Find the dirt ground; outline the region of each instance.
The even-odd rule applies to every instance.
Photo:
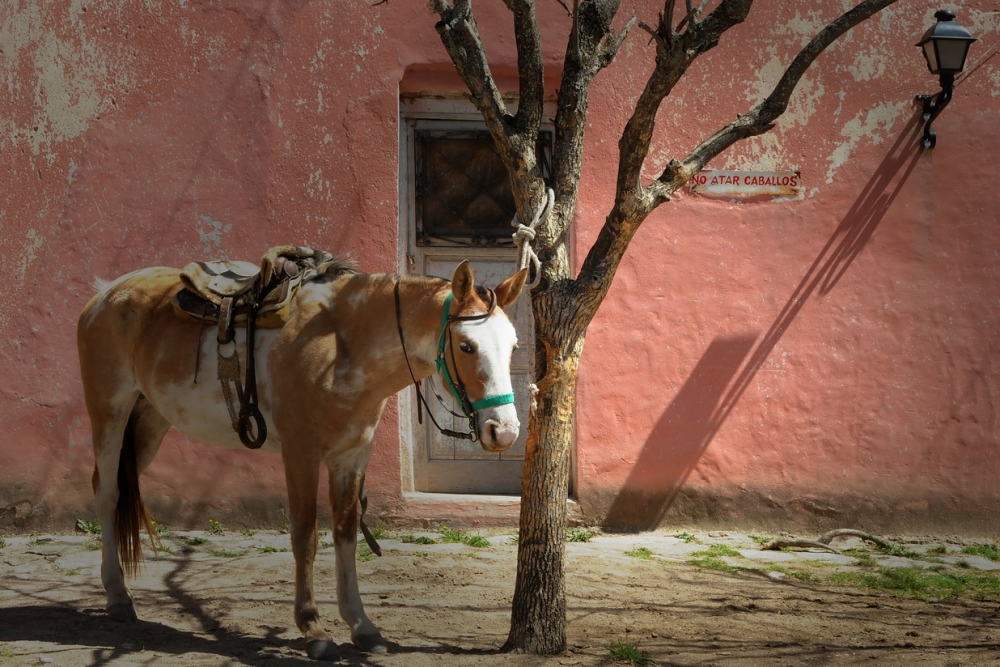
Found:
[[[407,535],[390,531],[381,539],[383,558],[360,551],[359,580],[367,611],[392,645],[389,655],[367,656],[354,649],[336,610],[332,548],[322,548],[316,566],[317,596],[327,629],[339,642],[344,664],[400,666],[421,665],[610,665],[608,646],[618,643],[635,647],[658,665],[741,667],[756,665],[1000,665],[1000,590],[995,549],[972,553],[975,541],[906,539],[895,556],[864,549],[860,542],[834,544],[855,550],[846,555],[819,552],[763,552],[751,535],[676,531],[594,537],[588,542],[567,543],[568,651],[548,658],[496,654],[507,635],[517,549],[510,535],[487,535],[490,547],[441,542],[440,532]],[[293,562],[287,535],[271,531],[228,531],[222,535],[206,532],[175,532],[163,541],[170,551],[148,559],[141,576],[131,583],[141,621],[125,625],[106,619],[94,537],[87,535],[6,536],[0,555],[0,665],[265,665],[272,667],[308,663],[292,618]],[[865,588],[858,577],[890,571],[912,573],[908,593]],[[965,581],[972,589],[946,599],[935,599],[933,576],[952,582]]]

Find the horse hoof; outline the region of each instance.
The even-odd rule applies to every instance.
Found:
[[[138,620],[138,619],[133,603],[122,603],[108,607],[107,612],[108,616],[113,620],[120,622],[133,622]]]
[[[338,661],[340,657],[335,643],[329,639],[318,639],[306,641],[306,652],[309,658],[313,660],[324,661]]]
[[[375,654],[386,654],[388,651],[385,641],[379,633],[367,634],[359,635],[353,638],[353,642],[357,648],[365,652]]]

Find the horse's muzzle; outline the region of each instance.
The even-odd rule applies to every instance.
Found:
[[[480,429],[480,441],[484,450],[492,452],[501,452],[509,449],[517,439],[519,434],[519,425],[516,421],[513,423],[506,423],[493,419],[487,419],[483,423]]]

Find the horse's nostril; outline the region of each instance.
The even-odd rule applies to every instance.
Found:
[[[496,422],[489,422],[489,428],[491,440],[495,445],[498,441],[498,433],[497,429],[498,425]]]

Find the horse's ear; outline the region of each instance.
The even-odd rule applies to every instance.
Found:
[[[528,268],[523,268],[499,285],[495,290],[498,305],[502,308],[505,308],[516,301],[522,290],[528,276]]]
[[[474,291],[474,278],[472,270],[468,260],[463,260],[455,269],[452,280],[452,291],[457,304],[463,304],[473,297]]]

